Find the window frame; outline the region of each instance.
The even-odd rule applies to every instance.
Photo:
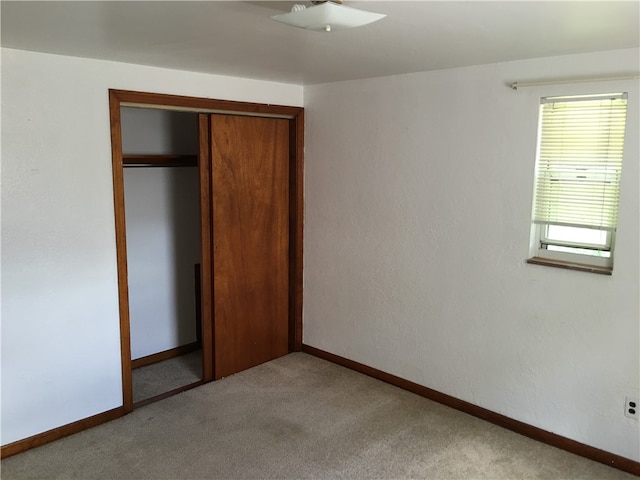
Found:
[[[552,222],[535,222],[536,196],[538,185],[538,167],[540,159],[540,148],[542,140],[543,106],[550,98],[557,98],[560,102],[564,99],[571,101],[587,100],[591,98],[601,97],[605,95],[619,96],[626,100],[628,107],[628,90],[620,93],[611,94],[607,93],[574,94],[559,96],[544,96],[538,97],[538,119],[537,126],[535,166],[533,188],[533,199],[531,213],[530,258],[526,261],[533,264],[546,265],[611,275],[613,270],[616,230],[606,230],[606,243],[604,248],[598,248],[599,245],[576,242],[565,242],[557,241],[548,238],[547,230],[550,225],[556,225]],[[546,247],[552,245],[573,248],[591,249],[611,252],[609,257],[554,250]],[[628,126],[625,121],[624,136],[625,141],[628,131]],[[566,225],[578,228],[588,228],[575,225]],[[620,200],[620,193],[618,193],[618,203]],[[624,152],[621,159],[624,163]]]
[[[533,226],[532,231],[533,243],[530,254],[531,256],[530,260],[537,258],[547,260],[547,264],[554,261],[559,262],[575,264],[577,270],[579,266],[584,264],[586,270],[591,271],[591,267],[595,267],[612,271],[613,267],[613,260],[615,241],[615,232],[608,232],[609,249],[610,257],[603,257],[592,255],[558,251],[546,248],[543,244],[557,244],[561,242],[548,241],[545,234],[545,231],[548,224],[540,224],[532,223]],[[577,243],[571,245],[565,244],[562,246],[580,248]],[[528,262],[532,264],[537,262]]]

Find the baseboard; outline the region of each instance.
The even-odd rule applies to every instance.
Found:
[[[364,374],[447,406],[458,410],[541,442],[635,475],[640,476],[640,463],[632,460],[567,438],[505,416],[429,388],[340,356],[303,344],[302,352],[309,354]]]
[[[88,417],[80,420],[24,439],[2,446],[0,450],[0,458],[5,458],[25,451],[54,441],[62,438],[96,426],[121,417],[125,414],[124,407],[119,407],[90,417]]]
[[[201,348],[200,343],[196,341],[189,344],[184,345],[160,352],[136,359],[131,361],[131,367],[134,369],[156,363],[195,351]]]
[[[140,400],[134,403],[134,410],[141,407],[170,397],[183,392],[197,387],[205,384],[204,380],[199,380],[199,381],[176,388],[167,392],[162,393],[155,396]]]

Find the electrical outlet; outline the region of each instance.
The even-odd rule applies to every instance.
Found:
[[[640,416],[639,412],[640,406],[638,399],[639,398],[627,397],[625,399],[625,406],[624,415],[630,418],[637,420]]]

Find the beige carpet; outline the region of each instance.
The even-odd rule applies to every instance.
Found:
[[[2,479],[214,479],[297,479],[301,478],[396,479],[405,478],[438,479],[630,479],[637,478],[617,470],[542,444],[370,378],[299,352],[138,409],[128,416],[2,461]]]
[[[132,373],[133,398],[134,403],[172,390],[198,381],[202,379],[202,353],[200,349],[199,350],[150,365],[134,369]]]

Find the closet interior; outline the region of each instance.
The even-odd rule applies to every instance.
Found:
[[[203,370],[200,306],[200,256],[201,249],[198,162],[198,118],[196,113],[149,108],[122,107],[121,116],[127,259],[133,401],[135,406],[143,405],[176,390],[203,381]]]

